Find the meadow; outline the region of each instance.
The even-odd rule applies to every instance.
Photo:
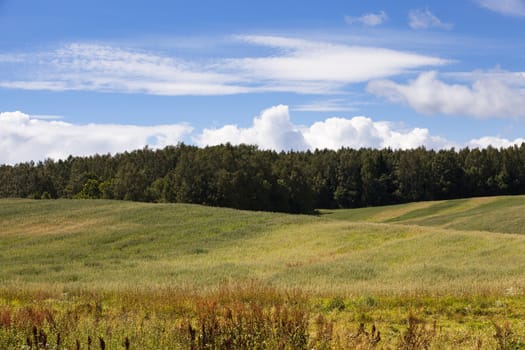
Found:
[[[49,349],[90,349],[257,348],[311,348],[322,349],[383,348],[460,348],[515,349],[525,345],[525,254],[525,196],[463,199],[347,210],[321,210],[319,215],[294,215],[246,211],[181,204],[158,204],[97,200],[0,200],[0,349],[36,348],[44,339]]]

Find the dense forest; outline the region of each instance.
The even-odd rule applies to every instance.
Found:
[[[300,213],[313,213],[316,208],[351,208],[426,200],[450,199],[464,197],[512,194],[525,194],[525,145],[499,149],[492,148],[480,149],[443,150],[437,151],[420,148],[411,150],[371,149],[359,149],[321,150],[301,152],[280,152],[260,150],[255,146],[243,145],[237,146],[225,145],[202,148],[181,144],[157,150],[146,148],[114,155],[98,155],[87,157],[70,157],[64,160],[25,163],[0,166],[0,197],[61,198],[98,198],[156,202],[184,202],[243,209]]]

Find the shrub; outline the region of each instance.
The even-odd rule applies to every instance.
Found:
[[[495,332],[494,337],[497,343],[497,350],[512,350],[521,349],[525,348],[525,344],[514,332],[511,328],[509,322],[507,321],[501,326],[493,322],[494,329],[495,327]]]
[[[401,335],[398,346],[399,350],[423,350],[429,349],[432,342],[436,335],[436,323],[429,327],[425,322],[417,318],[410,314],[407,321],[408,326],[405,332]]]

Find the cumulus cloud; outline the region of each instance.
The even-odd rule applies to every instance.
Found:
[[[317,122],[309,126],[294,125],[291,121],[288,106],[280,105],[263,111],[260,116],[255,117],[251,126],[244,128],[234,125],[229,125],[216,129],[205,129],[201,134],[193,139],[200,146],[223,144],[228,142],[232,144],[255,144],[264,149],[282,150],[329,149],[338,149],[342,147],[350,147],[354,148],[369,147],[378,148],[389,147],[397,149],[413,148],[423,146],[434,148],[443,148],[456,146],[445,139],[431,135],[427,129],[418,128],[407,130],[396,128],[393,124],[386,122],[375,122],[370,118],[359,116],[349,119],[337,117],[329,118],[323,121]]]
[[[409,23],[410,27],[417,30],[422,29],[437,28],[442,29],[449,30],[453,28],[453,24],[443,22],[436,16],[430,11],[428,9],[422,10],[418,9],[416,10],[411,10],[409,13]]]
[[[113,153],[142,148],[147,145],[155,148],[177,143],[182,141],[184,136],[190,133],[192,129],[189,125],[183,124],[148,126],[142,126],[107,124],[96,124],[78,125],[55,120],[41,119],[17,111],[0,113],[0,164],[11,164],[33,160],[43,160],[47,158],[62,159],[70,155],[82,156],[87,155]]]
[[[525,16],[525,0],[477,0],[478,4],[483,7],[496,12],[500,13],[504,15],[513,16]]]
[[[359,23],[360,23],[367,26],[377,26],[381,24],[388,19],[388,18],[387,14],[383,11],[378,12],[380,13],[371,13],[365,14],[359,17],[345,16],[345,20],[348,24]]]
[[[439,79],[436,71],[422,73],[415,79],[410,81],[406,84],[400,84],[390,80],[381,80],[370,82],[367,88],[369,92],[386,98],[393,102],[403,103],[424,114],[436,114],[463,115],[483,118],[494,117],[525,117],[525,92],[522,85],[525,83],[525,79],[522,75],[513,73],[477,74],[469,75],[473,80],[472,85],[458,84],[449,84]]]
[[[226,57],[185,59],[141,50],[89,43],[73,43],[48,52],[40,52],[0,56],[0,87],[16,89],[62,91],[66,90],[135,93],[172,96],[181,95],[225,95],[266,92],[291,92],[309,94],[325,94],[337,91],[347,84],[388,77],[416,68],[444,65],[449,62],[441,58],[379,48],[352,46],[284,37],[266,36],[239,36],[234,38],[240,46],[252,45],[273,48],[275,52],[257,56],[230,58]]]
[[[350,119],[335,117],[329,118],[324,121],[315,123],[309,127],[303,130],[305,139],[311,149],[321,148],[337,149],[344,147],[358,148],[365,147],[379,148],[408,149],[423,146],[430,148],[443,148],[452,147],[455,145],[443,138],[431,135],[428,129],[421,128],[417,128],[405,130],[396,128],[390,122],[376,122],[367,117],[361,116],[357,116]]]
[[[510,147],[515,145],[519,146],[525,142],[525,139],[521,138],[518,138],[514,140],[509,140],[505,138],[486,136],[488,137],[482,137],[477,139],[473,139],[468,142],[467,146],[471,148],[485,148],[489,146],[496,148],[505,148]]]
[[[265,110],[258,116],[254,118],[252,126],[248,128],[241,128],[235,125],[227,125],[221,128],[215,129],[204,129],[200,136],[194,137],[194,141],[201,146],[222,144],[228,142],[234,144],[255,144],[263,149],[282,150],[303,150],[307,148],[302,132],[295,126],[291,123],[288,106],[282,105],[278,105]]]
[[[19,112],[0,112],[0,164],[13,164],[32,160],[37,161],[49,158],[64,159],[70,155],[81,156],[122,152],[142,148],[147,145],[152,148],[160,148],[181,142],[186,138],[190,138],[198,146],[216,145],[225,143],[238,144],[255,144],[261,148],[278,151],[328,149],[338,150],[342,147],[357,148],[367,147],[374,148],[410,149],[422,146],[433,149],[443,149],[467,147],[485,148],[490,145],[496,148],[522,144],[525,140],[521,138],[513,140],[497,137],[483,137],[460,144],[432,134],[425,128],[408,128],[385,121],[376,121],[366,116],[356,116],[351,118],[333,117],[318,121],[310,125],[299,125],[292,122],[288,106],[280,105],[266,109],[254,118],[251,125],[247,127],[231,125],[194,132],[190,125],[182,124],[143,126],[108,124],[94,124],[80,125],[68,123],[61,120],[41,119]]]

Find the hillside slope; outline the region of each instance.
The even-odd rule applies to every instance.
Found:
[[[441,201],[412,203],[400,205],[364,208],[348,210],[322,211],[324,215],[329,218],[352,221],[361,221],[383,223],[392,223],[438,227],[460,230],[471,230],[504,233],[525,234],[525,196],[498,196],[494,197],[487,197]]]
[[[402,206],[326,212],[321,217],[253,212],[179,204],[156,204],[95,200],[56,200],[50,201],[0,200],[0,283],[7,285],[31,285],[54,284],[74,287],[85,285],[102,288],[170,285],[207,288],[231,281],[257,280],[284,287],[297,287],[318,292],[377,293],[411,293],[419,291],[431,293],[504,292],[512,288],[523,288],[525,277],[525,235],[487,232],[522,233],[520,209],[525,203],[525,197],[496,198],[409,204]]]

